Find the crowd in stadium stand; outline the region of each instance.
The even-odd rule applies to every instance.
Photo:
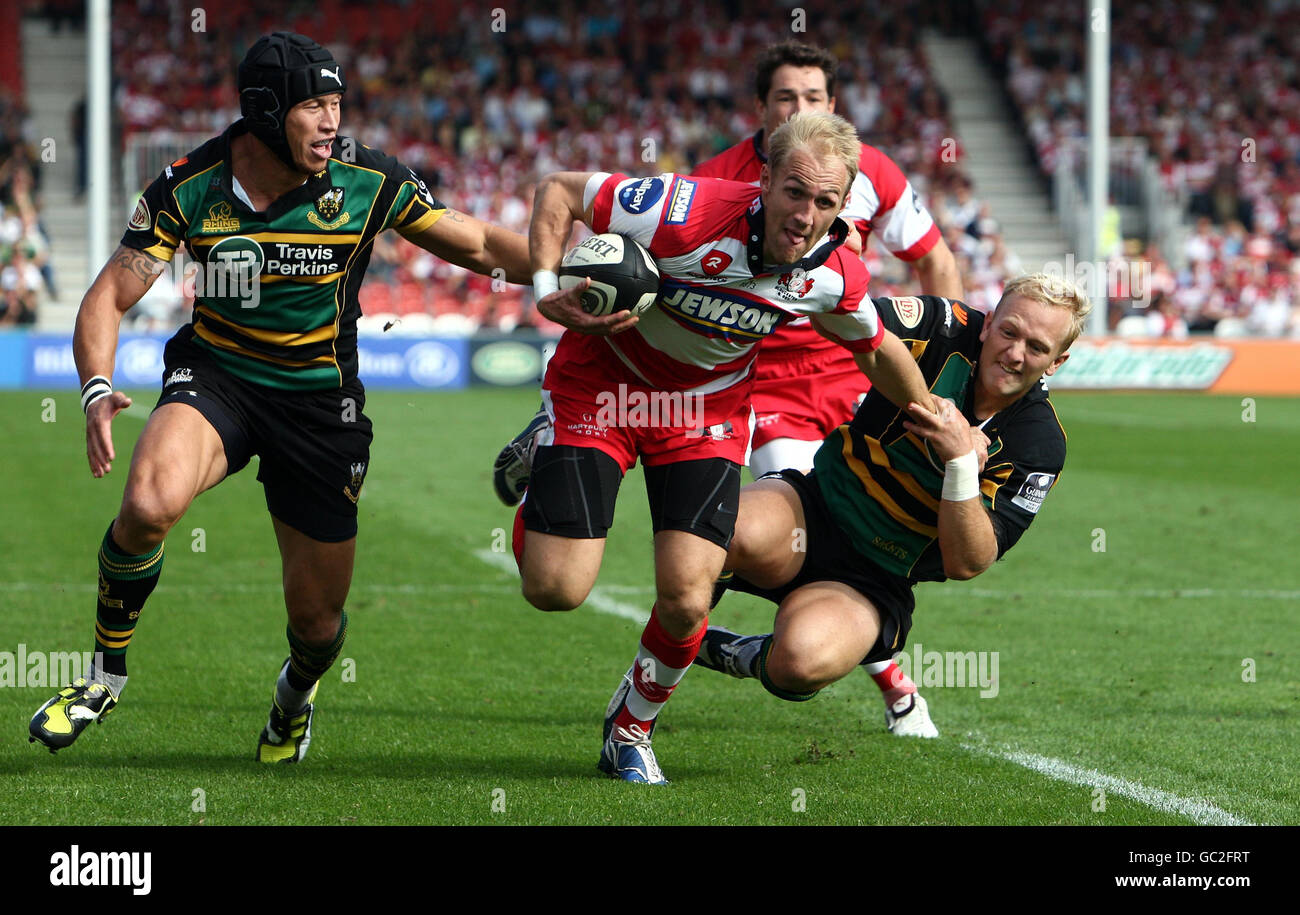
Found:
[[[443,0],[356,5],[334,0],[280,4],[272,13],[247,0],[222,5],[220,30],[196,30],[192,11],[156,0],[114,6],[113,33],[117,106],[127,135],[164,131],[214,135],[238,116],[233,67],[256,35],[285,23],[328,44],[350,74],[343,132],[390,152],[422,172],[448,204],[523,233],[536,178],[556,169],[619,169],[633,174],[687,169],[754,131],[752,61],[759,48],[791,36],[786,16],[806,15],[802,40],[827,46],[841,59],[837,109],[902,166],[937,219],[961,267],[971,303],[986,308],[1020,266],[960,164],[960,145],[917,38],[917,23],[942,26],[942,12],[905,0],[869,6],[815,0],[774,14],[745,0],[671,0],[648,7],[635,3],[476,6]],[[1110,256],[1142,265],[1147,281],[1128,304],[1151,332],[1172,335],[1218,328],[1273,335],[1300,333],[1300,92],[1297,88],[1300,13],[1284,3],[1252,13],[1185,0],[1159,0],[1134,7],[1113,6],[1111,134],[1148,139],[1167,187],[1202,221],[1186,243],[1168,251],[1128,242]],[[1085,21],[1079,4],[1060,0],[980,2],[977,22],[994,66],[1003,73],[1041,167],[1050,174],[1064,144],[1085,134]],[[494,292],[490,281],[449,266],[389,233],[377,241],[362,303],[368,313],[431,314],[441,330],[506,329],[540,320],[520,286]],[[870,254],[875,294],[911,289],[906,268],[891,256]]]
[[[1132,252],[1149,265],[1153,281],[1151,304],[1142,313],[1149,329],[1173,337],[1197,330],[1300,336],[1300,68],[1300,9],[1292,3],[1222,5],[1188,0],[1159,0],[1141,4],[1112,4],[1110,111],[1110,136],[1144,138],[1158,162],[1162,183],[1197,221],[1194,233],[1178,250]],[[1053,173],[1066,146],[1086,134],[1087,8],[1067,0],[991,0],[982,4],[980,27],[994,66],[1003,73],[1043,172]]]
[[[52,296],[54,291],[48,241],[40,225],[37,204],[39,173],[36,154],[25,137],[26,111],[20,100],[0,86],[0,327],[35,324],[42,289],[48,288]]]
[[[535,180],[556,169],[616,169],[635,174],[689,169],[759,128],[753,105],[753,58],[762,47],[791,37],[788,15],[750,4],[685,1],[647,6],[628,0],[582,11],[573,2],[515,12],[508,3],[495,29],[493,8],[450,3],[379,4],[363,8],[327,1],[277,8],[277,19],[327,44],[350,74],[342,130],[420,170],[446,203],[513,230],[526,232]],[[831,48],[841,61],[838,110],[855,123],[865,140],[885,150],[908,174],[947,234],[977,306],[995,302],[1003,280],[1018,271],[991,215],[972,198],[970,183],[960,168],[943,96],[929,72],[905,4],[852,8],[822,1],[803,5],[808,31],[795,37]],[[225,48],[191,29],[190,13],[148,3],[114,9],[114,54],[119,104],[128,134],[162,129],[217,133],[239,115],[232,70],[246,44],[267,27],[260,7],[237,1],[222,9]],[[433,314],[442,330],[505,328],[540,320],[520,286],[493,293],[491,280],[459,271],[388,232],[376,244],[362,302],[367,313]],[[887,255],[873,258],[876,294],[912,288],[906,267]]]

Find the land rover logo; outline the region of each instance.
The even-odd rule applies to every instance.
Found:
[[[541,372],[541,352],[535,347],[516,341],[501,341],[485,345],[473,355],[471,365],[474,373],[486,383],[505,386],[519,385],[537,381]]]

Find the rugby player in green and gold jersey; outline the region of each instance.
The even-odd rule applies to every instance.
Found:
[[[396,160],[338,134],[345,77],[330,52],[305,36],[279,31],[257,40],[238,69],[242,118],[223,133],[166,168],[145,192],[117,249],[82,300],[74,335],[91,474],[98,479],[110,471],[115,457],[110,423],[132,401],[111,387],[119,324],[183,243],[200,268],[192,321],[166,344],[162,394],[134,450],[121,507],[98,548],[99,580],[94,667],[46,703],[29,723],[30,738],[54,750],[70,745],[87,726],[115,708],[127,679],[125,654],[142,607],[160,577],[164,537],[198,495],[244,467],[255,453],[282,560],[289,655],[277,678],[270,716],[258,739],[257,760],[298,762],[308,749],[317,683],[338,656],[346,635],[345,603],[353,571],[358,495],[367,472],[372,435],[357,365],[358,292],[376,235],[388,228],[450,262],[487,275],[499,267],[510,283],[530,282],[527,239],[450,209],[435,199],[419,176]]]
[[[939,415],[912,403],[902,411],[873,390],[851,421],[831,433],[817,453],[811,475],[789,470],[767,475],[742,490],[736,532],[727,557],[731,588],[765,596],[778,604],[773,634],[744,636],[711,626],[695,663],[739,677],[756,677],[777,697],[801,702],[857,667],[889,660],[905,643],[914,610],[913,587],[917,581],[975,578],[1008,551],[1028,528],[1059,476],[1065,460],[1066,439],[1043,382],[1064,363],[1092,305],[1075,285],[1040,273],[1008,282],[997,308],[987,316],[935,295],[875,299],[883,325],[909,345],[933,395],[945,401]],[[906,715],[920,698],[913,689],[886,700],[895,715]]]

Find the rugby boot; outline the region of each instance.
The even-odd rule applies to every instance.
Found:
[[[939,733],[929,714],[926,700],[918,693],[911,693],[896,700],[892,706],[887,704],[885,708],[885,720],[888,730],[896,736],[925,738],[929,739],[939,737]]]
[[[257,761],[267,763],[296,763],[305,757],[311,741],[311,729],[314,712],[314,705],[319,683],[312,688],[304,708],[291,715],[284,712],[273,697],[268,723],[259,736],[256,757]]]
[[[737,678],[753,678],[754,674],[750,667],[753,657],[753,652],[747,652],[742,649],[768,638],[767,634],[748,636],[743,636],[719,626],[709,626],[705,633],[694,663],[705,668],[728,674]]]
[[[508,507],[513,507],[520,501],[527,487],[531,472],[532,461],[536,448],[537,434],[550,424],[550,419],[543,407],[534,416],[522,431],[500,450],[493,467],[493,486],[498,499]]]
[[[86,678],[79,678],[43,705],[32,718],[29,727],[29,742],[40,742],[53,753],[72,744],[91,722],[101,721],[115,708],[117,701],[105,684],[87,682]]]
[[[657,762],[651,743],[654,726],[653,721],[648,732],[635,725],[628,729],[615,726],[615,720],[633,686],[633,669],[629,669],[612,698],[607,710],[603,731],[604,741],[597,768],[612,778],[635,783],[661,785],[668,784]]]

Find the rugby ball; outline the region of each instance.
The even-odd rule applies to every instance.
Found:
[[[658,297],[660,277],[657,267],[649,252],[633,239],[614,233],[606,233],[591,236],[565,254],[558,272],[560,289],[567,289],[580,284],[582,278],[590,278],[591,284],[581,295],[582,309],[596,318],[624,310],[640,315],[653,306]]]

